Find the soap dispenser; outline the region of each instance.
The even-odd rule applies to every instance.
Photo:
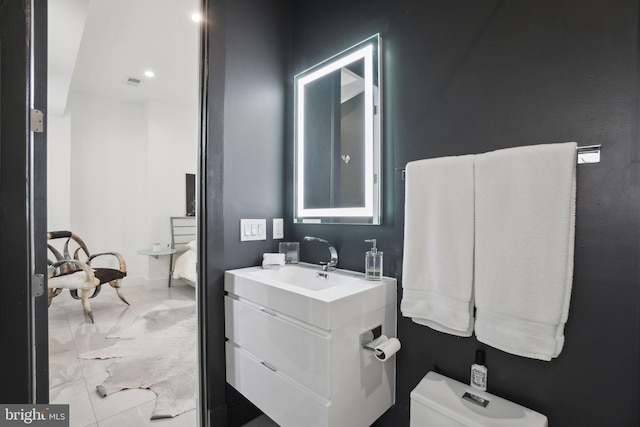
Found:
[[[365,241],[373,244],[371,250],[366,252],[365,259],[365,279],[368,280],[377,281],[382,280],[383,272],[383,252],[379,251],[376,246],[376,239],[370,239]]]
[[[480,390],[486,391],[487,389],[488,370],[485,365],[485,355],[483,351],[478,349],[476,352],[475,363],[471,367],[471,373],[470,384],[471,386]]]

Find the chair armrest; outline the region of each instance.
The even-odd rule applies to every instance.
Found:
[[[92,260],[98,257],[107,255],[109,256],[113,256],[117,258],[119,263],[119,270],[124,273],[126,273],[126,263],[124,259],[119,253],[113,252],[104,252],[106,253],[101,253],[92,255],[88,258],[87,263],[90,267]]]

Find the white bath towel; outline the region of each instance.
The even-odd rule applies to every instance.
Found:
[[[400,308],[404,317],[411,317],[413,321],[439,331],[465,337],[471,335],[473,328],[473,302],[472,297],[474,234],[473,155],[422,160],[411,162],[406,166],[406,184],[403,271],[403,296]]]
[[[575,226],[576,143],[561,143],[513,148],[477,155],[475,165],[476,228],[475,233],[475,297],[476,309],[475,332],[478,340],[494,347],[513,354],[549,361],[560,354],[564,343],[564,326],[567,319],[572,282]]]

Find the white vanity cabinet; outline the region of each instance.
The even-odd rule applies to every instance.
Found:
[[[395,399],[395,356],[384,362],[377,361],[373,353],[361,348],[360,335],[381,325],[383,335],[396,336],[396,280],[388,278],[380,282],[366,282],[355,273],[348,276],[358,278],[358,283],[339,283],[336,287],[306,292],[276,281],[266,281],[249,274],[258,271],[252,268],[228,271],[225,277],[225,313],[227,382],[282,427],[368,427],[393,404]],[[299,293],[315,301],[307,301],[309,316],[300,314],[304,299],[292,298],[296,305],[288,310],[285,303],[291,299],[286,293]],[[337,289],[343,284],[347,289]]]

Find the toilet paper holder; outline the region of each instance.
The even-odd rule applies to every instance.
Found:
[[[368,351],[375,352],[375,348],[368,345],[371,343],[382,335],[382,328],[380,324],[372,329],[364,332],[360,334],[360,345],[363,349]]]

